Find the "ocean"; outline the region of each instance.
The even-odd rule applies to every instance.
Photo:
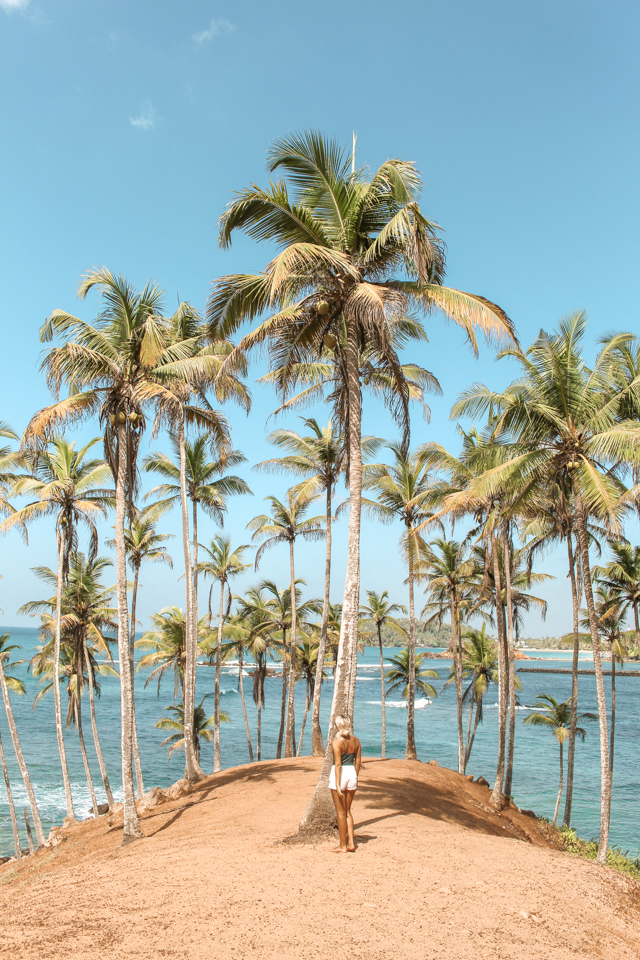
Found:
[[[37,683],[23,664],[14,672],[26,682],[26,696],[12,696],[14,715],[46,833],[66,816],[53,717],[53,697],[51,693],[32,709]],[[638,709],[640,705],[640,677],[618,680],[614,781],[610,841],[636,857],[640,847]],[[546,730],[523,725],[527,710],[517,712],[513,794],[518,806],[552,818],[558,787],[558,743]],[[173,701],[173,676],[165,677],[158,698],[155,682],[145,687],[145,674],[135,674],[138,733],[146,790],[153,786],[166,787],[184,775],[184,754],[175,753],[168,762],[165,748],[158,746],[167,734],[153,726]],[[430,702],[418,699],[415,722],[418,757],[424,761],[436,759],[441,766],[457,767],[455,690],[452,684]],[[572,825],[583,838],[597,837],[599,829],[599,744],[597,723],[587,724],[586,741],[577,745]],[[379,655],[376,648],[367,648],[359,655],[354,726],[363,746],[363,757],[380,755],[380,698]],[[247,763],[249,758],[239,693],[237,667],[223,666],[221,707],[232,719],[221,726],[221,758],[223,768]],[[119,680],[105,678],[96,708],[98,729],[111,785],[117,798],[121,800],[119,744]],[[497,738],[497,686],[491,686],[485,698],[484,721],[479,727],[467,772],[494,782]],[[262,723],[262,759],[275,758],[279,723],[281,679],[277,676],[266,679],[266,701]],[[84,818],[92,812],[75,729],[64,733],[77,818]],[[520,704],[532,704],[537,694],[544,692],[563,700],[570,696],[571,675],[521,675]],[[406,708],[395,692],[387,700],[387,757],[403,758],[406,739]],[[4,711],[0,707],[0,728],[25,848],[23,809],[28,803],[13,751]],[[99,803],[105,801],[93,745],[87,695],[83,703],[83,730]],[[13,854],[12,832],[4,786],[0,780],[0,856]],[[38,642],[37,630],[25,628],[3,628],[21,648],[14,659],[30,659]],[[597,712],[594,676],[579,677],[579,711]],[[214,669],[204,664],[197,669],[197,700],[214,691]],[[431,659],[426,666],[437,671],[439,679],[431,681],[438,692],[448,676],[452,661]],[[251,695],[252,677],[245,676],[245,693],[255,753],[256,712]],[[325,733],[333,688],[331,676],[323,686],[321,718]],[[531,651],[532,655],[559,662],[557,666],[570,667],[570,654],[558,651],[546,653]],[[305,688],[301,681],[296,687],[296,719],[298,736],[304,709]],[[203,745],[201,764],[207,773],[213,768],[212,745]],[[310,753],[310,715],[301,752]],[[518,661],[518,666],[543,667],[543,662]],[[204,701],[209,714],[213,714],[213,696]],[[384,648],[387,658],[398,651],[393,648]],[[583,666],[590,666],[588,655],[582,655]],[[604,678],[608,697],[611,678]]]

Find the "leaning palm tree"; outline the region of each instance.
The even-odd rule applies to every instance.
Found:
[[[294,694],[295,690],[297,635],[298,627],[297,623],[295,562],[294,545],[298,536],[307,541],[316,541],[324,538],[325,532],[322,528],[323,516],[305,517],[310,505],[316,498],[316,494],[296,491],[293,489],[288,491],[286,505],[273,495],[265,498],[271,505],[271,514],[258,515],[246,525],[252,532],[254,541],[262,541],[255,556],[255,569],[257,570],[261,557],[265,551],[281,543],[287,543],[289,548],[291,613],[287,714],[284,745],[284,756],[289,757],[295,754]],[[283,673],[286,667],[286,652],[283,646]]]
[[[20,662],[9,663],[9,657],[13,650],[20,649],[18,645],[9,644],[10,634],[4,634],[0,639],[0,688],[10,733],[16,757],[27,795],[35,828],[38,847],[45,845],[45,838],[35,796],[19,739],[9,695],[9,687],[18,694],[24,694],[25,690],[23,682],[4,671]]]
[[[8,807],[12,826],[15,854],[15,859],[21,859],[22,855],[19,836],[15,807],[7,765],[1,736],[0,737],[0,764],[2,768]],[[9,678],[13,681],[17,678]]]
[[[330,741],[336,712],[344,712],[348,702],[348,677],[358,636],[361,496],[361,393],[359,360],[362,344],[370,346],[388,373],[384,394],[403,429],[403,442],[407,446],[409,392],[393,339],[411,307],[426,312],[438,308],[462,327],[475,350],[477,328],[493,338],[513,338],[513,325],[500,308],[481,297],[444,287],[445,256],[437,225],[424,217],[417,202],[422,181],[414,164],[391,158],[370,176],[365,168],[351,170],[352,155],[318,133],[304,133],[284,137],[272,145],[267,163],[271,171],[283,169],[288,176],[264,189],[253,186],[238,194],[220,220],[220,243],[228,248],[233,232],[240,229],[258,240],[273,240],[281,250],[261,274],[222,277],[214,286],[207,311],[212,333],[227,336],[245,322],[268,310],[272,314],[238,344],[240,353],[265,342],[270,345],[272,366],[282,372],[277,386],[285,399],[291,383],[289,372],[302,360],[317,360],[326,348],[344,359],[348,392],[344,416],[336,421],[345,425],[351,503],[341,651],[337,667],[329,734]],[[316,823],[321,826],[334,819],[326,786],[331,765],[328,751],[313,801],[303,819],[303,830]],[[339,343],[343,328],[345,350]]]
[[[530,714],[524,720],[525,724],[544,727],[550,730],[558,741],[560,751],[559,758],[560,770],[559,789],[554,814],[553,823],[556,827],[563,786],[563,745],[569,734],[569,727],[571,719],[570,700],[559,703],[551,695],[542,693],[538,696],[533,708],[536,712]],[[583,713],[578,716],[578,721],[598,722],[598,715],[591,713]],[[577,737],[584,741],[587,731],[582,727],[576,727]]]
[[[132,665],[134,654],[137,602],[140,567],[143,562],[166,563],[171,569],[173,565],[172,557],[164,550],[164,543],[173,538],[173,534],[161,534],[156,531],[158,513],[156,504],[152,504],[141,510],[135,507],[128,526],[125,530],[125,550],[129,564],[134,572],[131,606],[129,645],[129,654]],[[132,726],[133,754],[138,800],[144,795],[144,783],[138,742],[135,703],[135,672],[132,672]],[[109,540],[107,545],[115,548],[115,541]]]
[[[29,470],[13,479],[12,494],[30,497],[30,502],[19,510],[12,512],[0,527],[0,531],[5,532],[17,525],[23,528],[35,519],[55,516],[58,559],[56,583],[56,620],[53,656],[54,673],[60,658],[60,630],[62,591],[68,577],[70,556],[77,547],[77,529],[80,523],[88,529],[90,537],[90,557],[94,560],[97,550],[97,531],[94,520],[105,515],[114,494],[104,486],[110,478],[110,470],[104,460],[88,459],[87,454],[100,438],[94,439],[76,452],[74,443],[58,438],[23,459]],[[54,684],[55,726],[65,794],[67,817],[75,817],[64,742],[59,687]]]
[[[386,682],[392,685],[387,688],[386,695],[395,690],[401,690],[404,699],[409,699],[412,682],[411,677],[412,670],[410,649],[405,648],[397,655],[387,658],[387,663],[392,665],[385,675]],[[427,682],[427,678],[438,678],[439,674],[434,670],[422,669],[422,663],[427,658],[427,653],[418,653],[414,659],[415,690],[424,697],[437,697],[437,692],[433,686]]]
[[[70,696],[67,717],[67,727],[72,721],[77,727],[84,761],[85,753],[82,735],[80,698],[86,684],[89,694],[90,716],[94,745],[108,805],[113,807],[114,801],[98,734],[95,707],[95,696],[101,694],[97,675],[117,676],[111,665],[110,639],[116,628],[114,620],[117,611],[111,606],[114,587],[104,587],[101,580],[103,572],[112,565],[107,558],[88,559],[81,553],[73,553],[70,559],[68,580],[61,598],[61,645],[66,651],[62,658],[62,671],[58,670],[61,679],[66,678]],[[28,602],[19,609],[20,614],[40,614],[43,645],[38,655],[31,660],[31,667],[35,675],[45,676],[49,681],[45,691],[41,691],[37,699],[53,686],[53,650],[56,631],[56,594],[49,599]],[[57,575],[47,567],[36,567],[34,572],[38,578],[55,590],[57,585]],[[105,655],[107,662],[97,663],[97,654]]]
[[[612,559],[607,565],[593,567],[592,576],[602,585],[607,587],[615,593],[622,605],[622,611],[630,610],[633,612],[636,644],[640,649],[640,622],[639,618],[640,598],[640,547],[634,547],[625,542],[611,541],[609,545],[612,555]]]
[[[606,339],[592,368],[587,367],[581,351],[586,328],[586,315],[581,312],[561,321],[556,334],[542,332],[528,351],[506,350],[520,365],[524,375],[499,395],[478,383],[464,393],[453,409],[453,416],[493,414],[494,433],[509,438],[510,455],[474,482],[473,496],[499,495],[505,490],[522,501],[551,478],[561,478],[570,484],[574,508],[573,520],[578,539],[585,596],[593,648],[600,737],[601,783],[601,814],[598,862],[606,863],[611,801],[607,711],[601,659],[600,637],[591,580],[589,521],[594,516],[607,525],[612,534],[619,534],[623,517],[632,501],[623,476],[640,463],[640,426],[635,419],[627,419],[628,405],[638,391],[635,380],[621,387],[612,372],[619,349],[633,339],[628,333]]]
[[[215,583],[220,583],[220,594],[216,649],[215,671],[214,730],[214,773],[221,771],[220,740],[220,683],[222,656],[222,638],[224,619],[225,594],[227,594],[229,607],[231,602],[230,580],[241,574],[251,566],[244,562],[244,552],[250,548],[245,544],[232,548],[230,538],[219,535],[210,541],[210,546],[203,549],[209,558],[198,566],[205,578],[209,577],[212,581],[209,604],[209,608],[211,612],[211,595]],[[211,614],[208,622],[211,627]]]
[[[417,528],[424,525],[434,514],[430,508],[434,502],[434,483],[428,468],[419,455],[406,453],[400,443],[391,443],[387,445],[393,457],[392,465],[377,464],[368,466],[365,479],[365,487],[377,494],[377,501],[363,501],[371,512],[382,522],[391,522],[397,518],[404,524],[404,530],[401,539],[401,548],[407,562],[409,599],[409,624],[408,639],[409,661],[409,690],[408,694],[406,759],[417,760],[414,720],[415,687],[414,683],[415,661],[415,610],[414,591],[416,570],[419,566],[424,543]],[[356,693],[354,681],[352,696]]]
[[[394,616],[395,613],[401,613],[406,615],[407,610],[405,606],[390,603],[388,591],[384,590],[379,596],[375,591],[367,591],[368,605],[361,605],[360,611],[361,617],[370,620],[375,628],[378,642],[380,661],[381,698],[382,723],[381,740],[381,756],[384,760],[386,753],[386,717],[384,664],[382,634],[382,628],[387,625],[402,636],[406,636],[406,631]]]

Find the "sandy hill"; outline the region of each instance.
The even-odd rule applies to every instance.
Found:
[[[121,820],[102,818],[69,828],[61,845],[0,868],[0,955],[15,958],[92,958],[167,958],[183,960],[230,958],[366,958],[372,960],[427,958],[525,960],[640,957],[640,885],[611,870],[558,851],[535,820],[510,808],[500,816],[488,808],[489,790],[439,766],[395,760],[366,762],[355,806],[357,852],[353,855],[333,855],[330,844],[292,845],[279,842],[293,833],[318,775],[319,761],[304,757],[227,770],[202,782],[190,796],[161,805],[143,817],[144,841],[121,848]]]

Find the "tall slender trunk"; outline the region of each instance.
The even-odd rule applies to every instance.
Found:
[[[306,689],[305,708],[303,718],[297,750],[297,756],[301,755],[304,733],[311,698],[310,695],[309,683],[307,681]]]
[[[456,592],[454,586],[450,590],[450,608],[452,639],[452,648],[454,664],[454,672],[456,692],[456,712],[458,747],[458,772],[464,775],[465,765],[464,734],[463,729],[463,688],[461,642],[458,620],[458,613]]]
[[[601,789],[600,834],[597,862],[606,863],[608,842],[611,796],[611,786],[609,768],[609,754],[607,712],[601,656],[601,650],[597,618],[593,596],[589,555],[588,537],[586,527],[586,518],[577,482],[574,486],[574,498],[576,506],[575,518],[580,547],[583,586],[587,607],[592,643],[599,723],[600,745]]]
[[[221,772],[220,739],[220,692],[221,670],[221,659],[222,637],[224,610],[224,601],[225,581],[221,578],[220,585],[220,597],[216,647],[215,679],[214,696],[214,762],[213,773]]]
[[[413,545],[409,539],[408,546],[408,577],[409,599],[409,667],[407,713],[407,737],[405,755],[405,759],[417,760],[415,741],[415,616],[414,593],[414,569],[412,549]],[[410,528],[407,533],[410,538]]]
[[[287,717],[285,737],[285,758],[294,755],[295,745],[294,741],[295,735],[295,695],[297,639],[297,615],[295,587],[294,540],[289,540],[290,556],[291,602],[291,620],[289,679],[289,684],[287,710]]]
[[[55,633],[53,657],[53,686],[55,721],[57,743],[61,766],[66,805],[67,817],[75,818],[63,733],[59,680],[61,635],[61,606],[62,590],[64,543],[66,532],[59,528],[58,533],[58,564],[56,590],[56,612]]]
[[[384,663],[382,639],[381,628],[381,622],[377,623],[378,640],[380,659],[381,698],[381,758],[385,760],[386,750],[386,697],[385,684]]]
[[[254,763],[254,758],[249,725],[246,707],[243,680],[243,647],[241,643],[238,650],[239,672],[239,686],[241,697],[244,721],[248,747],[250,763]]]
[[[559,789],[555,809],[553,822],[553,826],[556,827],[563,787],[563,743],[561,740],[559,745],[560,749],[560,776]]]
[[[572,533],[570,529],[567,535],[567,546],[572,597],[573,619],[573,646],[570,726],[567,765],[567,779],[563,827],[570,828],[573,790],[578,700],[579,633],[579,608],[580,598],[578,594],[576,575],[576,566],[572,543]]]
[[[276,759],[280,759],[282,755],[282,751],[284,735],[287,697],[287,669],[286,646],[286,629],[283,629],[282,646],[282,682],[281,705],[281,710],[279,732],[276,755]]]
[[[89,765],[83,734],[81,714],[81,704],[80,697],[78,694],[74,706],[74,712],[79,742],[87,784],[89,789],[93,812],[95,819],[99,818],[98,806],[93,782]]]
[[[191,681],[195,708],[195,700],[198,650],[198,621],[199,617],[198,594],[198,533],[197,500],[194,499],[192,516],[193,520],[193,538],[192,593],[191,626],[191,635],[193,652]],[[198,751],[197,760],[198,766],[200,766],[200,754]]]
[[[135,669],[134,662],[136,612],[139,577],[139,564],[135,564],[135,569],[132,596],[131,619],[130,630],[129,651],[132,687],[132,728],[133,754],[138,800],[144,796],[144,786],[138,741],[135,704]]]
[[[325,758],[315,790],[304,812],[299,829],[302,834],[322,832],[331,826],[335,819],[335,811],[328,787],[328,783],[332,762],[331,743],[335,727],[335,717],[344,711],[349,701],[349,677],[354,647],[357,651],[359,616],[360,561],[360,538],[362,483],[361,418],[361,391],[359,375],[358,331],[353,319],[347,319],[348,438],[349,461],[349,483],[350,505],[348,535],[348,550],[339,644]]]
[[[516,720],[515,662],[515,646],[512,597],[510,544],[505,523],[501,534],[505,580],[505,590],[506,594],[508,651],[507,655],[508,677],[509,713],[508,726],[508,745],[506,761],[506,771],[504,785],[504,794],[507,798],[511,797],[512,789]]]
[[[640,653],[640,626],[638,610],[638,602],[634,602],[633,605],[634,618],[636,638],[636,646]]]
[[[7,800],[11,819],[16,859],[21,859],[22,854],[21,851],[17,821],[8,771],[1,736],[0,737],[0,763],[2,767],[5,784]]]
[[[471,699],[465,745],[465,753],[464,758],[465,764],[465,771],[467,766],[470,750],[470,742],[473,714],[475,703],[475,686],[476,674],[474,670],[473,677],[471,683]]]
[[[127,472],[127,445],[126,428],[124,424],[118,424],[118,456],[116,482],[115,519],[117,622],[117,636],[120,671],[121,703],[121,760],[124,816],[123,845],[143,836],[136,810],[132,768],[133,726],[133,685],[130,667],[129,646],[129,621],[127,597],[127,578],[125,540],[125,480]]]
[[[611,720],[610,737],[609,760],[609,776],[612,792],[614,761],[615,732],[616,710],[616,657],[612,648],[611,696]]]
[[[114,800],[109,781],[99,739],[96,720],[95,709],[94,680],[93,668],[91,664],[85,635],[83,638],[83,649],[88,679],[88,683],[91,725],[96,754],[107,801],[109,808],[113,806]]]
[[[470,741],[465,756],[465,768],[469,761],[477,730],[479,721],[482,711],[482,697],[479,697],[476,702],[475,719]]]
[[[505,635],[504,610],[502,599],[502,589],[498,547],[494,529],[492,529],[490,538],[493,557],[496,616],[498,639],[499,730],[498,735],[498,752],[496,777],[491,798],[494,803],[501,804],[503,800],[503,787],[505,768],[507,709],[507,670],[504,639]]]
[[[260,697],[257,708],[257,762],[261,762],[261,728],[262,706],[262,701]]]
[[[320,707],[323,672],[327,641],[327,631],[330,597],[331,556],[332,546],[332,491],[331,480],[329,477],[326,488],[326,540],[324,592],[322,616],[313,698],[312,717],[312,756],[324,756],[325,747],[320,724]]]
[[[191,781],[198,781],[203,775],[195,753],[194,734],[195,688],[195,660],[197,652],[197,634],[194,643],[193,628],[193,591],[191,554],[189,540],[189,523],[186,482],[184,418],[181,412],[179,423],[178,434],[180,469],[180,493],[182,520],[182,532],[185,572],[185,651],[186,655],[183,698],[184,716],[185,762],[185,777]]]
[[[37,804],[27,767],[22,751],[15,723],[2,661],[0,657],[0,686],[8,724],[14,750],[27,795],[35,827],[37,842],[39,847],[44,845],[45,839]]]

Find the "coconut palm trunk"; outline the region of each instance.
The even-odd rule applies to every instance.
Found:
[[[614,756],[615,727],[616,715],[616,655],[612,648],[611,694],[611,722],[610,737],[609,760],[609,773],[611,784],[612,785],[613,780]]]
[[[327,632],[330,598],[331,559],[332,541],[332,494],[331,485],[327,483],[326,498],[326,537],[325,574],[323,607],[313,699],[312,718],[312,750],[313,756],[324,756],[326,745],[322,736],[319,717],[324,663],[326,652]]]
[[[568,559],[572,597],[573,619],[573,646],[570,731],[569,736],[567,766],[567,779],[563,827],[570,828],[573,790],[578,698],[579,635],[579,608],[580,598],[578,594],[576,571],[576,559],[574,555],[572,543],[572,532],[568,531],[567,538]]]
[[[144,795],[144,786],[138,741],[135,702],[135,677],[134,660],[136,612],[139,577],[139,564],[136,564],[135,569],[132,596],[131,618],[129,648],[130,665],[132,682],[132,733],[134,766],[138,799],[142,799]]]
[[[287,718],[285,735],[284,754],[285,758],[294,756],[295,746],[295,685],[297,638],[297,617],[295,589],[295,570],[294,543],[293,539],[289,542],[290,554],[291,600],[291,624],[290,643]]]
[[[62,590],[63,582],[63,561],[65,545],[66,530],[58,528],[58,564],[56,590],[56,608],[55,631],[53,658],[53,681],[54,704],[56,735],[61,766],[67,814],[68,818],[75,818],[63,732],[59,680]]]
[[[99,817],[98,806],[93,782],[89,765],[83,734],[81,714],[81,704],[80,697],[78,694],[74,707],[74,712],[81,754],[92,805],[93,813],[96,819]]]
[[[503,786],[505,770],[506,737],[507,725],[507,667],[505,653],[505,638],[504,608],[502,600],[502,591],[501,576],[497,540],[494,529],[492,529],[490,539],[493,558],[496,616],[498,639],[498,681],[499,689],[498,693],[499,709],[498,754],[496,776],[492,794],[492,801],[497,804],[501,804],[503,800]]]
[[[21,859],[22,854],[21,852],[18,828],[15,810],[8,771],[1,736],[0,737],[0,762],[2,766],[3,775],[5,783],[7,802],[9,809],[12,826],[15,852],[16,859]]]
[[[409,598],[409,667],[407,713],[407,737],[405,755],[405,759],[412,760],[417,760],[417,755],[415,741],[415,615],[414,592],[414,570],[413,545],[410,538],[408,544],[408,576]],[[411,530],[407,530],[409,538]]]
[[[463,730],[463,693],[462,660],[456,593],[454,589],[450,589],[450,608],[452,639],[452,648],[454,663],[454,672],[456,692],[456,704],[458,747],[458,772],[463,774],[465,767],[464,735]]]
[[[0,686],[9,729],[16,757],[27,795],[35,828],[38,847],[44,846],[45,841],[44,834],[35,796],[25,760],[22,751],[13,714],[2,661],[0,658]]]
[[[179,420],[178,434],[180,469],[180,495],[182,519],[182,532],[185,572],[185,652],[186,656],[184,682],[184,730],[185,752],[185,778],[191,781],[200,780],[203,774],[195,754],[194,737],[195,681],[195,661],[197,649],[197,635],[193,637],[193,590],[191,554],[189,540],[189,521],[187,500],[184,425],[184,418],[182,413]],[[219,763],[219,748],[216,754]]]
[[[287,670],[286,643],[286,630],[283,630],[282,645],[282,682],[281,705],[280,721],[279,732],[276,755],[276,759],[282,758],[282,753],[285,725],[287,697],[287,681],[288,677]]]
[[[136,810],[133,778],[132,759],[133,687],[130,667],[129,646],[129,622],[127,596],[127,576],[125,542],[125,484],[127,472],[127,441],[125,425],[121,422],[118,427],[116,491],[115,504],[116,587],[117,607],[117,636],[120,673],[121,699],[121,757],[124,817],[123,845],[143,837]]]
[[[465,755],[465,768],[469,761],[477,730],[482,709],[482,698],[481,696],[477,698],[476,703],[475,718],[470,740]]]
[[[563,764],[563,741],[561,740],[559,744],[560,754],[560,774],[559,789],[555,809],[553,822],[553,826],[556,827],[559,810],[563,788],[563,777],[564,773]]]
[[[220,590],[219,615],[217,632],[216,649],[215,675],[214,696],[214,762],[213,773],[221,772],[220,739],[220,692],[221,670],[222,648],[222,636],[224,613],[224,603],[225,581],[221,579]]]
[[[239,674],[239,685],[246,734],[250,763],[254,763],[254,758],[246,705],[243,681],[243,645],[240,643],[238,650]]]
[[[99,739],[95,711],[94,675],[89,655],[85,636],[83,639],[83,648],[88,680],[89,699],[91,724],[96,754],[107,801],[110,808],[114,805],[114,800],[109,781]]]
[[[509,703],[508,732],[508,745],[506,759],[506,769],[504,785],[504,794],[507,798],[511,797],[512,789],[516,720],[515,662],[515,644],[512,597],[510,544],[505,523],[502,530],[502,547],[505,578],[507,637],[508,641],[507,656],[507,674]]]
[[[465,771],[470,751],[470,745],[472,724],[475,702],[475,687],[476,673],[474,672],[471,684],[471,702],[470,704],[466,738],[465,745],[465,753],[464,757],[465,761]]]
[[[192,591],[191,628],[191,634],[193,650],[192,676],[191,680],[195,708],[195,700],[197,665],[198,646],[197,642],[198,636],[198,616],[199,612],[198,601],[198,531],[197,500],[194,498],[192,513],[193,535]],[[198,767],[200,764],[199,753],[197,759]]]
[[[600,738],[601,796],[600,827],[599,847],[596,860],[600,863],[606,863],[608,843],[611,797],[611,780],[610,775],[607,712],[598,624],[593,595],[586,519],[578,484],[574,483],[574,498],[576,506],[575,518],[579,541],[583,586],[587,607],[592,643]]]
[[[383,650],[381,625],[378,621],[377,627],[380,662],[381,696],[381,758],[385,760],[386,752],[386,699]]]
[[[360,538],[362,495],[361,406],[361,391],[359,375],[358,336],[356,324],[348,319],[347,330],[348,430],[349,476],[350,509],[349,513],[347,562],[339,643],[335,673],[335,678],[325,757],[317,785],[303,815],[299,828],[300,834],[311,834],[325,831],[331,827],[335,819],[335,811],[328,787],[328,783],[332,762],[331,743],[334,731],[335,716],[345,711],[348,704],[350,671],[354,648],[357,649],[359,618],[360,554]]]
[[[311,699],[309,683],[307,680],[306,689],[305,708],[303,718],[297,750],[297,756],[301,755],[304,733]]]

